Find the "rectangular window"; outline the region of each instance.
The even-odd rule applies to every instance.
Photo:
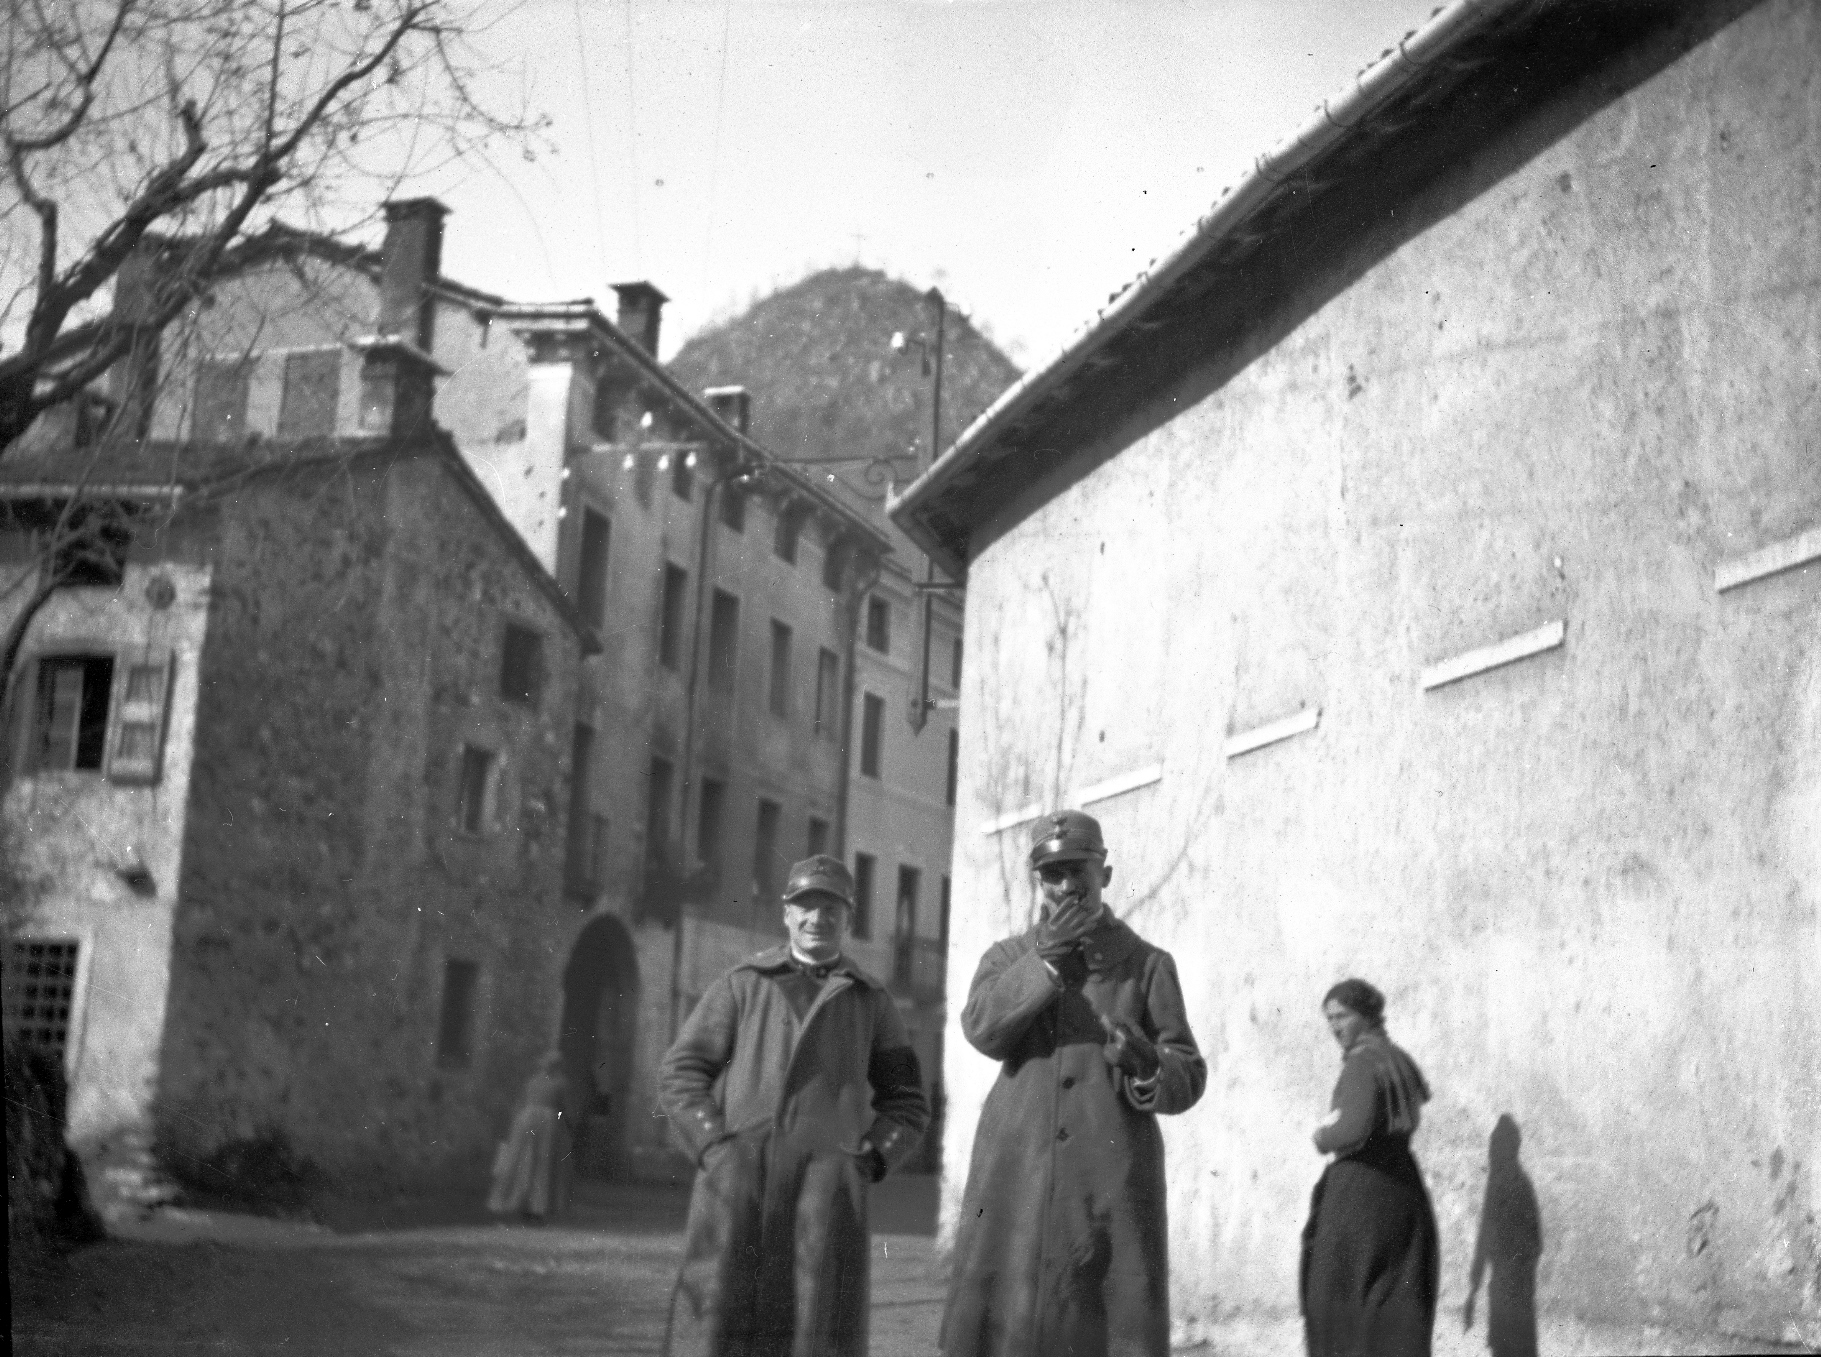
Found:
[[[610,519],[591,508],[583,508],[577,588],[577,607],[584,621],[598,629],[604,624],[608,576],[608,558],[610,542]]]
[[[735,683],[739,618],[739,601],[737,597],[717,588],[712,594],[708,658],[708,682],[712,688],[731,689]]]
[[[32,766],[35,771],[102,771],[105,753],[114,665],[112,656],[57,656],[39,660],[33,722]]]
[[[834,592],[839,592],[842,586],[846,565],[852,551],[844,539],[830,542],[823,556],[822,571],[822,580],[825,588]]]
[[[668,849],[670,834],[669,825],[673,770],[672,763],[662,758],[652,758],[649,770],[645,852],[648,861],[663,857]]]
[[[336,433],[342,351],[336,349],[290,353],[284,359],[281,395],[277,434],[282,440],[332,436]]]
[[[74,939],[14,938],[5,953],[4,1028],[9,1036],[54,1053],[60,1061],[66,1058],[75,999],[79,945]]]
[[[671,489],[676,497],[685,501],[691,501],[694,477],[689,463],[692,455],[681,452],[674,452],[670,456]]]
[[[863,713],[860,770],[863,776],[878,778],[882,777],[882,744],[885,702],[882,697],[867,692],[863,700]]]
[[[744,529],[747,497],[744,488],[731,482],[723,485],[720,493],[719,518],[723,526],[735,533],[743,533]]]
[[[174,658],[168,653],[160,657],[125,661],[125,679],[114,702],[111,745],[107,763],[108,779],[123,783],[152,783],[158,780]]]
[[[566,848],[566,880],[572,893],[592,894],[600,883],[594,875],[595,847],[592,841],[591,774],[592,754],[595,732],[587,724],[578,723],[573,727],[569,809]]]
[[[688,575],[686,570],[668,562],[663,568],[661,610],[659,622],[659,661],[664,667],[674,671],[679,668],[683,649],[683,633]]]
[[[949,938],[951,898],[951,878],[945,874],[941,879],[939,901],[938,942],[941,953],[946,957]]]
[[[240,443],[246,438],[251,362],[231,358],[227,360],[204,360],[198,364],[192,415],[192,439],[204,443]]]
[[[838,737],[840,685],[840,663],[838,655],[832,650],[821,648],[819,652],[816,685],[814,722],[815,734],[823,738],[832,740]]]
[[[866,642],[868,647],[880,653],[890,653],[890,608],[888,600],[875,596],[868,599],[866,626]]]
[[[701,862],[718,868],[720,862],[726,793],[726,783],[713,779],[705,779],[701,785],[697,829],[697,858]]]
[[[961,686],[963,667],[963,638],[957,634],[953,642],[952,653],[950,686],[958,692]]]
[[[464,745],[461,759],[457,822],[463,833],[477,836],[486,832],[489,826],[491,808],[494,752],[472,745]]]
[[[830,823],[826,820],[814,816],[808,818],[806,844],[806,857],[826,853],[828,849],[830,830]]]
[[[788,505],[780,505],[774,529],[774,554],[782,561],[794,565],[797,559],[797,547],[803,521],[802,512]]]
[[[781,816],[781,806],[772,800],[761,799],[758,803],[756,819],[753,876],[757,899],[763,905],[773,901],[779,889],[777,878],[778,856],[778,833]]]
[[[544,674],[542,634],[533,629],[513,622],[504,627],[500,676],[500,696],[507,701],[535,707],[540,697]]]
[[[959,736],[957,730],[951,729],[948,733],[947,770],[945,800],[947,805],[952,807],[957,803],[958,778]]]
[[[596,440],[610,443],[617,442],[618,412],[621,399],[621,392],[618,386],[602,378],[597,380],[594,389],[591,413],[591,428]]]
[[[870,854],[856,853],[854,863],[854,879],[855,887],[851,929],[853,936],[863,940],[870,938],[876,859]]]
[[[790,713],[791,652],[792,628],[774,619],[771,624],[771,655],[769,693],[769,708],[774,717],[788,718]]]
[[[445,963],[437,1046],[437,1065],[446,1068],[461,1068],[469,1064],[473,1053],[474,1012],[479,972],[478,962],[450,958]]]
[[[920,872],[917,868],[900,865],[898,873],[898,889],[894,929],[894,952],[893,971],[894,983],[909,985],[913,978],[915,945],[917,936],[918,897],[920,892]]]

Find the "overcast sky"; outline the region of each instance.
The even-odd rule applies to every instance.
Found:
[[[593,295],[606,306],[611,282],[648,278],[668,294],[664,356],[695,330],[818,268],[860,262],[924,287],[936,283],[1024,366],[1046,359],[1118,288],[1175,240],[1258,155],[1304,123],[1320,101],[1347,88],[1361,68],[1431,14],[1432,0],[733,0],[528,0],[483,38],[488,55],[525,72],[533,102],[553,116],[554,156],[497,158],[426,185],[451,206],[444,271],[466,283],[526,301]]]

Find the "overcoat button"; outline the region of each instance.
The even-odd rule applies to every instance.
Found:
[[[1065,1141],[1069,1138],[1069,1134],[1066,1128],[1058,1129],[1057,1136],[1057,1141]]]
[[[1065,1077],[1062,1081],[1062,1088],[1069,1089],[1073,1087],[1075,1083],[1074,1077]]]

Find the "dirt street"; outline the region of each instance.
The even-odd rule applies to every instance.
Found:
[[[658,1353],[668,1296],[681,1253],[684,1194],[678,1190],[585,1185],[570,1216],[553,1226],[496,1225],[464,1203],[423,1203],[392,1211],[342,1203],[325,1228],[170,1209],[120,1231],[134,1235],[83,1249],[34,1275],[12,1275],[15,1351],[23,1357],[109,1357],[159,1353],[322,1354],[340,1357],[537,1357]],[[875,1197],[872,1351],[876,1357],[922,1357],[934,1351],[942,1290],[931,1278],[934,1182],[909,1178],[884,1184]]]

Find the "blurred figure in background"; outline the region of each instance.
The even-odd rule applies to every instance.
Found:
[[[570,1088],[562,1055],[554,1050],[545,1056],[526,1088],[508,1134],[496,1154],[487,1208],[495,1214],[545,1220],[559,1215],[566,1202],[571,1166],[572,1137],[568,1120]]]

